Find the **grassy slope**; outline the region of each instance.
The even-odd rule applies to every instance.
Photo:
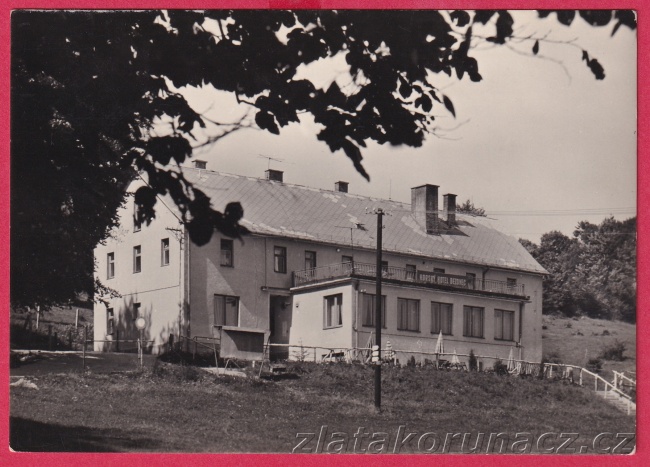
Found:
[[[325,365],[303,364],[296,370],[297,378],[270,382],[243,378],[221,377],[206,374],[193,381],[198,369],[160,364],[157,370],[134,374],[92,375],[47,375],[34,381],[40,389],[11,388],[11,446],[18,450],[51,451],[169,451],[192,452],[290,452],[295,445],[297,432],[318,433],[322,425],[328,425],[330,433],[343,430],[351,436],[361,427],[371,432],[389,432],[391,450],[399,425],[406,425],[409,431],[438,433],[443,440],[446,433],[513,433],[578,432],[585,444],[600,432],[635,432],[634,419],[624,415],[592,394],[589,390],[558,381],[529,380],[485,374],[436,371],[429,368],[383,368],[382,413],[376,413],[373,404],[373,368],[341,364]]]
[[[33,312],[29,314],[31,321],[32,333],[25,329],[25,323],[28,313],[11,310],[10,318],[11,328],[11,348],[19,349],[23,348],[48,350],[48,327],[52,325],[52,336],[57,333],[58,343],[52,341],[52,350],[70,350],[70,342],[68,338],[72,337],[72,349],[79,350],[83,341],[83,327],[87,325],[89,338],[93,337],[93,314],[92,303],[84,306],[60,307],[54,307],[50,310],[43,312],[39,320],[39,328],[36,330],[36,314]],[[76,309],[79,310],[78,328],[75,328]]]
[[[603,347],[611,345],[616,339],[626,344],[625,360],[621,362],[613,361],[603,361],[603,370],[602,374],[608,381],[613,378],[611,370],[630,372],[636,371],[636,326],[628,323],[595,319],[584,317],[577,319],[544,316],[543,325],[547,328],[543,330],[543,350],[545,355],[556,353],[563,363],[585,366],[588,359],[598,357]]]

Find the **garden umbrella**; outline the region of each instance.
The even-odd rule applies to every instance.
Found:
[[[460,361],[457,354],[456,349],[454,349],[454,352],[451,359],[451,363],[454,364],[460,364]]]
[[[438,354],[442,354],[444,353],[444,349],[442,332],[440,331],[439,335],[438,336],[435,349],[435,353]]]
[[[513,349],[511,346],[507,362],[507,367],[508,371],[513,371],[515,368],[515,363],[513,355]]]

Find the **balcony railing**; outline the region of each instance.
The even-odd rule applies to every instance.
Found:
[[[416,271],[409,269],[390,266],[385,266],[380,269],[384,280],[418,284],[430,285],[435,288],[450,289],[459,289],[513,296],[525,297],[524,284],[513,284],[501,281],[475,278],[470,276],[453,275],[426,271]],[[348,262],[293,272],[293,286],[295,287],[329,281],[330,280],[348,277],[371,278],[376,278],[377,267],[373,264],[354,262]]]

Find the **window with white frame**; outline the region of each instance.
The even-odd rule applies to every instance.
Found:
[[[494,318],[495,316],[495,334],[494,338],[497,340],[501,340],[514,341],[514,311],[503,310],[495,309]]]
[[[142,267],[141,246],[137,245],[139,246],[134,246],[133,251],[133,272],[136,273],[140,273],[142,269]]]
[[[239,326],[239,297],[214,294],[214,324],[220,326]]]
[[[138,204],[134,202],[133,220],[134,224],[134,231],[136,232],[141,230],[142,222],[141,216],[142,217],[140,208]]]
[[[361,299],[362,313],[362,326],[375,327],[376,319],[375,321],[376,311],[376,294],[361,293],[362,301]],[[381,295],[381,324],[382,328],[386,329],[386,295]]]
[[[324,328],[329,328],[338,327],[342,326],[342,294],[333,295],[324,297]]]
[[[398,319],[397,330],[416,331],[420,331],[420,301],[415,299],[398,298]]]
[[[480,307],[464,306],[464,318],[463,335],[467,337],[475,337],[482,338],[484,333],[484,308]]]
[[[107,254],[107,279],[110,279],[115,277],[115,252],[111,252]]]
[[[166,266],[170,264],[170,245],[169,238],[166,238],[161,240],[161,266]]]
[[[440,333],[442,331],[443,334],[450,335],[452,334],[452,329],[453,305],[449,303],[431,302],[431,333],[436,334]]]

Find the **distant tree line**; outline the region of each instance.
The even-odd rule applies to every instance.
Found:
[[[545,233],[541,238],[539,245],[522,238],[520,242],[549,273],[544,280],[543,312],[547,314],[558,313],[568,316],[585,315],[596,318],[611,319],[618,319],[634,323],[636,319],[636,217],[621,221],[608,218],[598,225],[585,221],[579,223],[571,238],[557,231]]]

